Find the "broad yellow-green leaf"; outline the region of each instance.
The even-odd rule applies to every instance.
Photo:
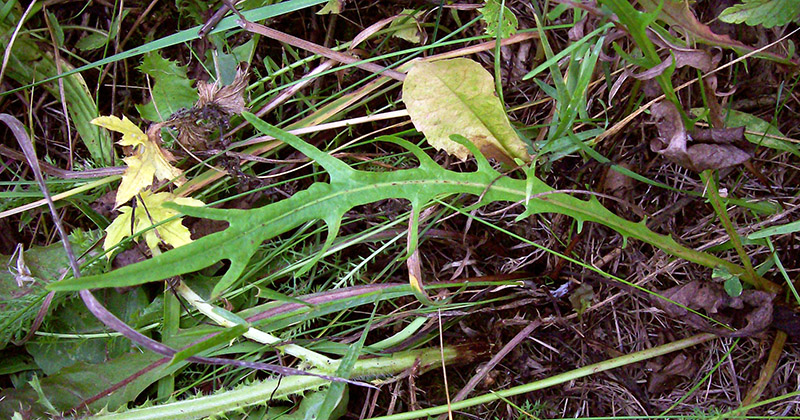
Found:
[[[321,10],[317,12],[318,15],[331,14],[340,14],[342,10],[343,0],[329,0]]]
[[[143,234],[149,248],[155,248],[162,241],[176,248],[191,242],[190,232],[181,222],[181,218],[174,219],[159,225],[157,224],[178,215],[178,211],[164,207],[165,203],[170,202],[186,206],[203,206],[204,202],[191,198],[177,197],[168,192],[152,193],[146,190],[140,193],[141,199],[138,203],[136,210],[129,206],[124,206],[119,209],[120,215],[110,224],[106,230],[107,235],[103,246],[105,250],[112,248],[126,237],[131,236],[131,232],[136,233],[154,226],[158,225],[155,229],[151,229]]]
[[[422,35],[420,31],[420,27],[418,21],[425,12],[421,10],[418,12],[412,9],[405,9],[389,24],[389,29],[396,31],[391,35],[415,44],[421,43],[422,39]]]
[[[463,136],[475,144],[483,154],[512,165],[514,157],[527,161],[531,160],[525,144],[512,127],[499,98],[495,95],[493,78],[479,63],[464,58],[432,62],[417,62],[409,72],[403,85],[403,98],[414,126],[426,136],[428,142],[437,149],[443,149],[463,160],[470,156],[467,148],[451,140],[450,136],[455,134]]]
[[[119,145],[135,147],[134,154],[123,159],[128,167],[122,176],[122,181],[117,191],[115,208],[129,200],[152,184],[154,175],[158,180],[175,180],[176,184],[181,184],[182,171],[172,166],[162,149],[126,117],[120,118],[113,116],[96,117],[91,123],[124,134]]]

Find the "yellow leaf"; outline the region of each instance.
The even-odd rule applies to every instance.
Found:
[[[181,185],[183,182],[181,170],[172,166],[160,146],[152,140],[125,116],[121,119],[114,116],[103,116],[90,121],[94,124],[123,134],[120,145],[134,147],[134,154],[123,159],[128,167],[123,174],[121,183],[117,191],[115,208],[129,200],[152,184],[154,175],[158,180],[175,180],[176,185]]]
[[[131,218],[132,208],[129,206],[124,206],[119,208],[120,213],[110,225],[106,229],[107,234],[103,246],[104,250],[108,251],[110,249],[115,246],[125,238],[131,234]],[[111,254],[105,254],[110,258]]]
[[[175,210],[164,207],[165,202],[174,202],[181,205],[192,206],[201,206],[205,203],[195,199],[175,196],[168,192],[152,193],[146,190],[141,192],[141,201],[137,202],[137,208],[134,212],[131,206],[124,206],[120,208],[120,214],[106,229],[107,235],[103,246],[105,250],[109,250],[125,238],[131,235],[131,222],[133,218],[133,234],[146,230],[142,235],[150,249],[154,249],[161,241],[176,248],[191,242],[190,232],[181,222],[181,217],[165,222],[164,221],[180,214]],[[158,225],[155,229],[150,229],[153,225]]]
[[[144,161],[141,156],[135,155],[134,156],[123,159],[128,167],[122,175],[122,181],[117,191],[116,197],[115,208],[128,201],[140,192],[152,184],[155,171],[154,166],[148,162]]]
[[[148,138],[142,130],[134,124],[125,116],[121,120],[115,116],[102,116],[91,120],[92,124],[117,132],[122,133],[123,137],[119,144],[125,146],[137,146],[148,142]]]
[[[182,185],[182,171],[170,165],[160,148],[152,142],[148,141],[141,146],[142,152],[123,159],[128,167],[122,176],[122,181],[117,191],[115,207],[126,202],[152,184],[154,175],[159,180],[170,180],[175,179],[175,184]]]

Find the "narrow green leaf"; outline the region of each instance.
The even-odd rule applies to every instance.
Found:
[[[239,325],[250,326],[246,320],[235,314],[222,308],[216,306],[213,308],[213,312],[218,315],[229,321]]]
[[[570,90],[572,93],[569,98],[561,98],[559,101],[559,108],[558,125],[554,131],[552,129],[549,137],[553,139],[560,137],[567,130],[571,130],[572,125],[580,111],[585,112],[585,106],[589,83],[590,83],[599,54],[601,50],[604,37],[601,37],[592,49],[588,49],[580,61],[579,67],[575,68],[576,64],[573,56],[570,67],[575,69],[576,77],[571,77],[567,80],[574,81],[575,85]]]
[[[752,143],[761,146],[771,148],[776,150],[789,152],[796,156],[800,157],[800,149],[793,143],[780,139],[785,136],[772,124],[762,119],[751,114],[740,111],[730,110],[726,113],[726,126],[733,127],[746,126],[745,138]]]
[[[171,366],[181,362],[192,356],[196,355],[213,348],[224,345],[239,337],[248,331],[249,327],[245,324],[238,324],[233,327],[225,329],[220,333],[207,340],[202,341],[179,351],[172,358],[169,364]]]
[[[263,287],[258,287],[257,297],[264,298],[287,303],[292,303],[299,304],[313,308],[316,306],[306,302],[300,299],[295,298],[281,293],[271,289]]]
[[[75,45],[75,47],[82,51],[89,51],[101,48],[109,41],[108,36],[101,34],[97,33],[93,33],[81,38]]]
[[[55,39],[55,41],[58,47],[62,47],[64,43],[64,33],[63,29],[58,21],[57,17],[53,13],[48,10],[46,16],[47,14],[48,23],[53,32]]]
[[[588,42],[595,36],[601,33],[608,31],[613,25],[611,22],[594,30],[579,40],[572,43],[568,46],[536,67],[527,74],[523,76],[523,80],[527,80],[534,77],[547,68],[558,63],[563,58],[570,54],[578,48]]]
[[[373,307],[373,311],[365,327],[360,339],[353,345],[351,346],[346,355],[342,358],[339,366],[336,372],[336,376],[342,378],[350,378],[354,367],[362,350],[373,321],[377,305]],[[332,416],[335,410],[341,403],[347,393],[346,384],[342,382],[337,382],[330,385],[326,394],[325,399],[319,409],[318,420],[332,420]]]
[[[758,231],[748,235],[748,239],[754,240],[768,237],[772,236],[789,234],[794,233],[800,231],[800,220],[792,222],[782,225],[769,227]]]

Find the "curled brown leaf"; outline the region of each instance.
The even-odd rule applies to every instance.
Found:
[[[653,372],[647,387],[648,392],[652,394],[667,391],[671,385],[682,378],[692,378],[697,371],[698,367],[695,361],[684,353],[679,353],[670,360],[666,365],[654,361],[646,365]]]
[[[186,147],[195,150],[208,150],[210,142],[208,137],[215,128],[227,126],[229,117],[247,111],[245,104],[244,94],[248,79],[247,68],[238,68],[232,84],[222,86],[219,80],[213,84],[198,80],[197,87],[199,98],[193,107],[187,110],[182,110],[172,115],[165,124],[178,130],[178,141]]]
[[[648,80],[660,75],[667,69],[673,65],[676,69],[688,66],[698,69],[707,74],[716,67],[721,59],[721,50],[717,48],[714,54],[701,49],[683,47],[672,43],[662,37],[654,31],[648,30],[647,33],[649,39],[656,45],[669,51],[670,56],[664,59],[660,64],[640,73],[632,75],[639,80]]]
[[[748,337],[759,333],[769,327],[772,322],[773,314],[773,294],[756,290],[746,290],[738,297],[732,297],[728,295],[721,284],[699,281],[694,281],[683,285],[676,286],[658,293],[663,298],[653,297],[652,303],[674,318],[682,320],[694,328],[727,337]],[[722,323],[736,323],[743,320],[747,322],[735,331],[720,327],[712,326],[709,320],[689,310],[705,311],[707,315]]]
[[[239,114],[248,110],[245,106],[244,91],[247,86],[247,70],[239,67],[232,83],[222,87],[219,80],[214,83],[208,83],[200,80],[197,85],[199,98],[194,108],[200,108],[213,106],[218,108],[222,112],[229,115]]]
[[[697,172],[701,172],[707,169],[720,169],[741,164],[749,160],[750,154],[732,142],[733,136],[738,135],[736,129],[720,130],[712,130],[708,133],[700,131],[699,137],[707,140],[702,143],[688,133],[678,110],[672,102],[662,101],[651,106],[651,112],[660,136],[650,141],[651,150],[684,167]]]

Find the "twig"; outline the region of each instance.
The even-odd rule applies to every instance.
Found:
[[[453,403],[461,401],[467,397],[468,395],[477,385],[501,360],[524,340],[537,328],[542,324],[542,320],[534,320],[527,325],[481,368],[457,394],[452,401]],[[441,420],[444,415],[439,417]]]
[[[121,166],[117,167],[110,167],[91,169],[80,171],[67,170],[56,167],[45,162],[39,161],[39,165],[44,173],[63,179],[75,179],[98,178],[116,175],[120,175],[125,171],[125,167]],[[24,163],[26,159],[24,154],[0,144],[0,154]]]
[[[366,62],[358,58],[339,52],[268,27],[263,25],[251,22],[240,18],[237,22],[244,30],[258,34],[319,55],[339,62],[357,67],[370,72],[387,76],[400,81],[405,80],[405,74],[397,71],[389,69],[374,63]]]

